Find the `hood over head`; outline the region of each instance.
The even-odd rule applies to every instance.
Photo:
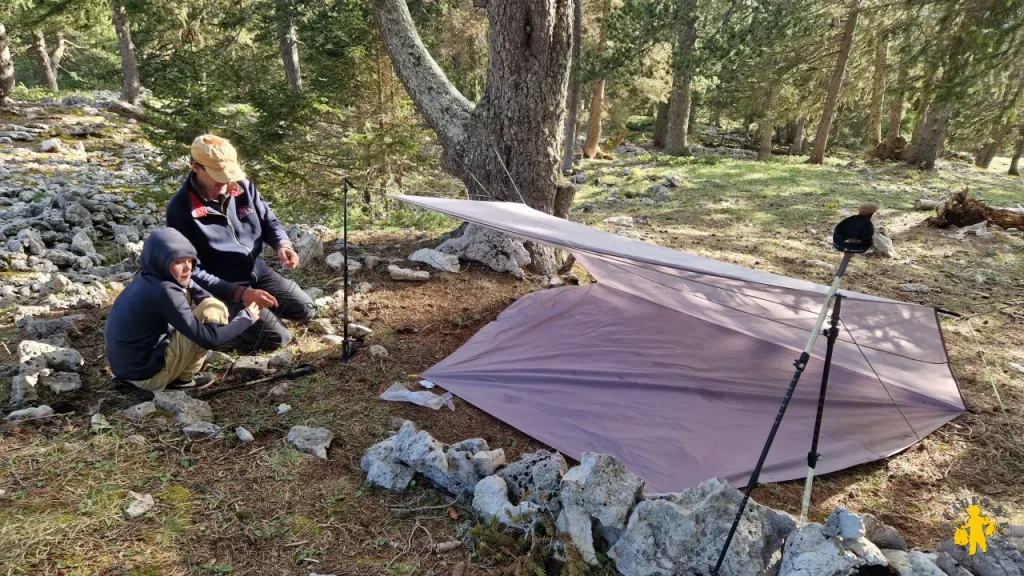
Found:
[[[198,265],[197,251],[185,236],[173,228],[164,228],[152,233],[145,241],[140,261],[143,272],[171,282],[178,283],[177,279],[170,274],[170,265],[176,258],[189,257]]]

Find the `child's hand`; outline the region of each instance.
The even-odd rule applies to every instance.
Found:
[[[253,302],[246,307],[246,308],[252,315],[255,319],[258,319],[260,314],[260,306],[254,302]]]

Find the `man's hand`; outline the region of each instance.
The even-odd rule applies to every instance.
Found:
[[[283,245],[278,249],[277,254],[278,259],[281,261],[286,269],[291,270],[295,269],[299,265],[300,260],[298,255],[291,245]]]
[[[243,302],[248,306],[255,304],[257,306],[261,308],[273,308],[278,306],[277,300],[268,292],[261,290],[247,288],[247,289],[243,291],[241,298]]]

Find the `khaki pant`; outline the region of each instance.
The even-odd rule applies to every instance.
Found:
[[[206,359],[207,351],[180,333],[176,331],[172,334],[164,355],[165,363],[164,369],[149,379],[142,381],[132,381],[135,385],[146,390],[157,391],[163,390],[168,384],[176,380],[190,381],[202,367]],[[223,324],[227,324],[229,320],[229,313],[225,304],[214,298],[207,298],[193,309],[193,313],[199,321],[205,323],[209,322]]]

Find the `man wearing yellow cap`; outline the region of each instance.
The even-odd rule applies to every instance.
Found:
[[[239,339],[258,350],[269,350],[288,345],[292,336],[280,320],[308,321],[315,315],[315,307],[308,295],[294,283],[267,267],[261,256],[264,242],[272,246],[286,269],[295,269],[300,260],[280,222],[239,165],[236,151],[227,139],[208,134],[197,137],[191,145],[192,162],[189,176],[167,205],[167,225],[180,231],[195,246],[201,266],[192,273],[192,278],[215,297],[227,304],[232,313],[254,303],[261,308],[260,318]]]

